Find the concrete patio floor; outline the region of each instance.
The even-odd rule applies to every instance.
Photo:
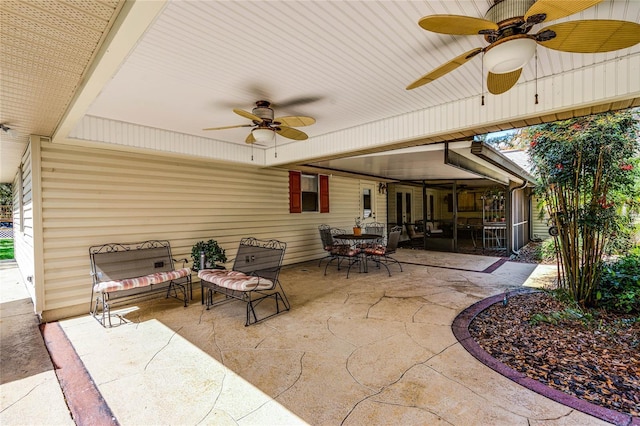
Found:
[[[401,249],[395,257],[403,263],[401,273],[396,265],[390,265],[392,276],[371,266],[368,273],[347,272],[330,266],[325,277],[317,261],[284,267],[280,277],[292,307],[291,311],[249,327],[244,327],[245,305],[235,301],[206,310],[200,303],[199,284],[194,285],[194,300],[186,309],[176,300],[155,299],[127,305],[122,310],[129,323],[105,330],[89,315],[58,322],[120,425],[198,424],[315,425],[594,425],[607,423],[541,396],[496,373],[469,354],[455,338],[450,326],[458,313],[479,300],[524,286],[540,286],[554,277],[555,268],[504,261],[499,258]],[[50,393],[51,405],[33,394],[38,387],[25,373],[13,380],[5,380],[5,329],[8,325],[3,301],[2,334],[3,345],[0,424],[67,424],[71,419],[49,411],[61,397],[58,390]]]

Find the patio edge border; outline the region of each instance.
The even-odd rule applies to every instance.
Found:
[[[73,420],[78,425],[93,425],[118,426],[119,423],[101,394],[64,331],[58,322],[40,324],[40,329],[47,350],[53,364],[58,381]]]
[[[509,297],[516,295],[536,292],[536,290],[522,289],[492,296],[479,301],[465,309],[454,319],[451,327],[454,335],[460,344],[473,356],[482,363],[498,373],[528,389],[559,403],[613,424],[623,426],[640,425],[640,419],[588,402],[548,386],[536,380],[532,379],[495,359],[478,344],[470,334],[468,329],[470,324],[477,315],[494,304],[502,302],[505,296]]]

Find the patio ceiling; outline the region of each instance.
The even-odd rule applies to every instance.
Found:
[[[480,107],[481,95],[486,92],[482,77],[482,60],[474,60],[430,84],[408,92],[404,89],[412,81],[465,51],[486,45],[481,36],[451,36],[425,32],[416,22],[425,15],[443,13],[482,17],[491,5],[491,0],[370,1],[272,1],[268,2],[198,1],[135,2],[109,1],[1,1],[2,12],[0,69],[2,73],[0,121],[16,131],[11,135],[0,131],[0,182],[12,182],[30,133],[65,141],[83,120],[98,119],[107,127],[121,124],[197,138],[209,144],[207,156],[215,159],[222,143],[244,149],[248,128],[204,132],[203,128],[250,123],[232,112],[233,107],[249,111],[259,98],[290,107],[276,109],[276,115],[307,115],[316,118],[316,124],[302,129],[309,135],[309,141],[293,142],[280,138],[278,156],[283,159],[281,165],[292,166],[443,141],[470,138],[475,134],[529,125],[574,116],[640,105],[640,85],[632,81],[640,72],[640,46],[603,54],[569,54],[538,47],[538,61],[529,61],[515,89],[501,96],[486,95],[486,107]],[[458,111],[471,101],[483,115],[502,110],[524,111],[462,126],[444,126],[445,130],[411,139],[392,134],[386,142],[364,142],[333,152],[321,142],[334,135],[445,105],[451,111]],[[602,92],[601,101],[588,100],[575,90],[563,90],[547,82],[562,73],[581,82],[574,87],[589,87],[596,66],[610,67],[624,61],[629,64],[623,77],[631,83],[613,93]],[[417,178],[421,170],[437,171],[436,165],[413,161],[409,171],[406,153],[351,160],[352,167],[367,175],[394,179],[395,160],[402,161],[405,177]],[[601,4],[564,19],[616,19],[640,22],[640,2],[633,0],[604,0]],[[533,93],[528,89],[538,80],[541,103],[533,107]],[[348,167],[337,162],[324,167]]]

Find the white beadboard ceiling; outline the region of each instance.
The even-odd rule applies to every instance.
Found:
[[[493,2],[487,0],[348,1],[168,1],[138,41],[131,41],[132,50],[82,111],[70,117],[78,123],[84,116],[210,139],[213,148],[218,141],[243,145],[249,128],[204,132],[201,128],[245,124],[250,121],[233,113],[232,107],[251,111],[256,100],[265,99],[275,103],[275,115],[310,115],[318,121],[312,126],[300,128],[310,136],[310,141],[292,142],[279,137],[282,151],[295,144],[309,144],[316,158],[326,160],[332,155],[309,142],[357,126],[410,114],[435,106],[477,99],[479,109],[481,95],[485,93],[480,56],[432,83],[408,92],[405,88],[410,82],[464,52],[487,44],[481,36],[448,36],[427,32],[418,26],[418,20],[425,15],[444,13],[483,17]],[[37,10],[28,15],[9,0],[2,2],[2,101],[0,121],[18,129],[20,136],[12,138],[2,135],[0,181],[11,181],[15,173],[14,153],[4,149],[12,144],[25,143],[27,134],[54,135],[87,68],[87,59],[71,56],[72,49],[62,35],[51,36],[65,45],[64,49],[44,43],[29,48],[14,42],[24,32],[38,32],[38,28],[18,28],[13,16],[61,31],[60,14],[49,9],[58,1],[28,1]],[[640,45],[606,54],[569,54],[538,47],[538,61],[531,60],[525,67],[517,86],[543,80],[558,74],[569,73],[588,80],[579,73],[595,65],[640,56]],[[74,76],[59,79],[56,91],[38,93],[38,85],[45,76],[35,74],[20,81],[16,75],[6,84],[4,76],[8,62],[16,63],[21,48],[27,53],[19,66],[36,69],[39,64],[26,61],[34,57],[61,58],[61,67],[74,68]],[[640,0],[606,0],[599,5],[559,21],[581,19],[616,19],[640,22]],[[115,13],[95,23],[82,22],[83,27],[96,27],[96,36],[88,42],[87,52],[94,52],[104,38],[99,31],[108,30],[120,5],[116,2],[80,0],[60,3],[76,9],[78,14],[94,16],[96,12],[84,9],[88,4],[108,6]],[[638,92],[616,94],[618,102],[599,106],[583,104],[579,95],[573,94],[570,103],[580,113],[638,106]],[[489,126],[484,130],[495,130],[564,117],[541,108],[521,120]],[[486,95],[487,104],[500,104],[508,95]],[[468,137],[482,129],[466,129],[461,133]],[[280,110],[276,104],[298,104]],[[532,96],[517,102],[534,103]],[[550,95],[539,89],[540,98]],[[371,175],[383,172],[373,169]]]

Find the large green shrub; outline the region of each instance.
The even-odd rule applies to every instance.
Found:
[[[600,284],[597,291],[597,298],[599,306],[611,311],[623,313],[640,314],[640,247],[636,247],[627,255],[620,258],[616,261],[606,263],[603,269]]]
[[[611,252],[615,246],[624,248],[625,244],[621,240],[632,226],[633,215],[639,204],[638,186],[640,162],[638,158],[638,122],[631,110],[597,115],[562,121],[531,127],[521,135],[530,141],[529,153],[538,179],[536,193],[544,199],[545,207],[555,229],[562,275],[559,280],[581,306],[595,305],[595,290],[602,272],[604,255]]]

